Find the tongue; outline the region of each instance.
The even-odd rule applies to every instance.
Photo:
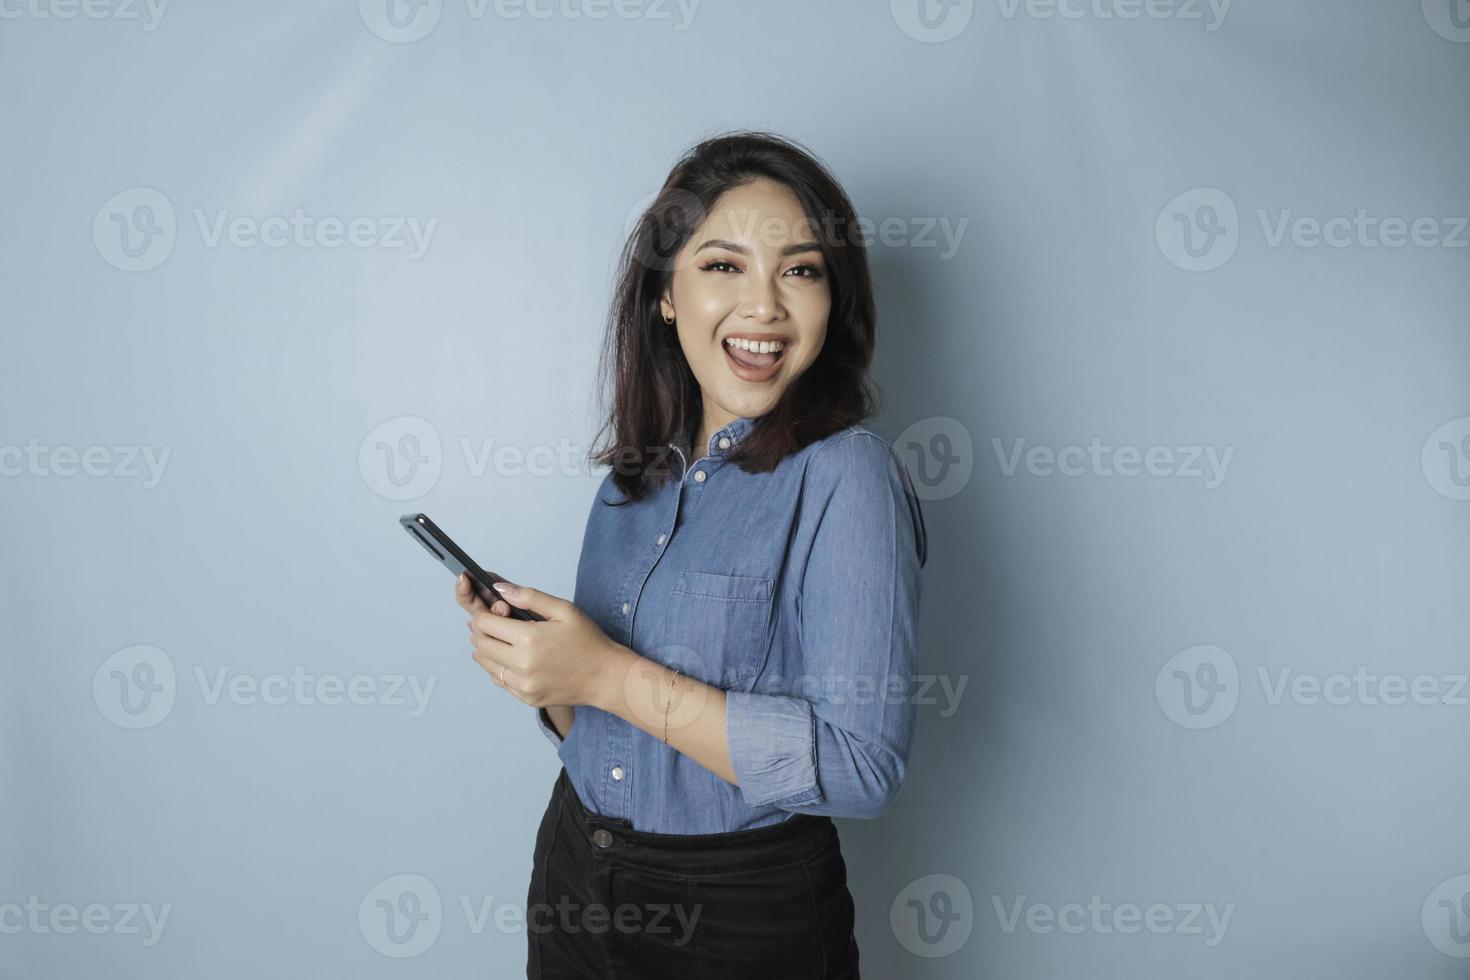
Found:
[[[758,353],[745,350],[741,348],[729,345],[725,345],[730,356],[742,365],[755,369],[765,368],[773,364],[777,357],[775,353]]]

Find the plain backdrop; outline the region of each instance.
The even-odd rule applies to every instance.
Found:
[[[919,729],[906,788],[880,821],[840,821],[866,976],[932,978],[1465,977],[1470,950],[1470,789],[1466,782],[1470,485],[1469,8],[1463,0],[949,2],[781,2],[276,0],[258,3],[0,0],[0,519],[0,978],[513,977],[524,972],[523,911],[535,832],[559,765],[527,707],[496,687],[471,660],[449,578],[414,551],[395,519],[425,510],[503,575],[569,597],[597,472],[581,461],[598,428],[593,382],[614,260],[631,220],[687,145],[732,127],[765,127],[801,141],[831,166],[872,226],[884,411],[871,425],[909,457],[931,536],[923,599]]]

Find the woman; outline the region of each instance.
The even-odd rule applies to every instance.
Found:
[[[703,141],[678,163],[625,246],[602,362],[613,440],[592,459],[609,466],[587,521],[573,601],[513,585],[488,610],[461,579],[455,595],[468,612],[475,658],[497,684],[531,707],[563,764],[537,836],[528,901],[529,978],[858,978],[854,910],[833,817],[877,818],[904,782],[915,719],[910,690],[926,539],[922,514],[901,454],[860,423],[875,411],[868,371],[874,345],[875,309],[863,242],[849,198],[821,164],[796,145],[771,134],[743,132]],[[507,602],[546,617],[540,623],[509,619]]]

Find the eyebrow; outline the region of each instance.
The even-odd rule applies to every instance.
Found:
[[[741,244],[719,239],[711,239],[700,245],[695,251],[697,252],[707,248],[722,248],[742,254],[747,254],[748,250]],[[815,241],[787,245],[780,253],[784,256],[820,250],[819,243]]]

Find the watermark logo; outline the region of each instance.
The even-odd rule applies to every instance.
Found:
[[[931,416],[910,424],[894,439],[893,446],[904,455],[916,496],[925,500],[943,499],[955,496],[963,490],[972,476],[974,464],[974,446],[969,430],[957,419],[944,416]]]
[[[1422,0],[1423,13],[1426,20],[1435,33],[1447,40],[1458,43],[1470,43],[1470,0]]]
[[[386,879],[373,886],[361,900],[358,912],[359,929],[364,938],[373,949],[384,956],[395,958],[415,957],[427,951],[438,940],[443,924],[443,910],[438,889],[428,878],[417,874],[400,874]]]
[[[631,236],[633,244],[633,261],[647,269],[666,272],[673,271],[678,265],[681,240],[705,224],[709,216],[702,202],[695,194],[679,188],[648,194],[635,204],[624,220],[625,237]]]
[[[211,673],[197,665],[192,670],[204,703],[212,707],[224,701],[237,706],[263,705],[273,707],[295,705],[308,707],[341,705],[403,707],[411,719],[420,717],[427,709],[439,676],[391,673],[379,675],[360,673],[345,677],[332,673],[314,674],[297,665],[288,673],[251,674],[231,671],[229,667],[217,667]]]
[[[1158,246],[1166,258],[1177,267],[1192,272],[1206,272],[1222,268],[1234,255],[1240,242],[1240,221],[1237,207],[1228,194],[1216,188],[1197,188],[1178,195],[1167,204],[1157,218],[1155,232]]]
[[[149,187],[135,187],[120,192],[104,202],[94,217],[92,232],[94,244],[100,256],[112,266],[126,272],[148,271],[162,264],[172,254],[177,238],[177,223],[173,204],[161,190]]]
[[[213,707],[225,703],[241,707],[294,705],[306,707],[347,705],[405,708],[410,719],[421,717],[427,709],[438,682],[438,675],[360,673],[347,676],[330,673],[310,673],[298,664],[289,671],[254,675],[219,666],[210,671],[196,664],[191,670],[203,704]],[[172,713],[180,690],[174,661],[162,650],[154,646],[142,645],[122,649],[106,659],[95,672],[92,686],[94,702],[104,718],[125,729],[142,729],[158,725]]]
[[[1433,889],[1424,902],[1421,913],[1421,920],[1424,933],[1432,945],[1446,956],[1457,958],[1470,958],[1470,874],[1462,874],[1446,880]]]
[[[1449,499],[1461,501],[1470,500],[1470,415],[1449,420],[1436,429],[1425,442],[1421,454],[1421,466],[1427,481],[1434,490]]]
[[[360,445],[358,459],[360,473],[368,487],[378,494],[390,500],[401,501],[422,497],[436,485],[441,474],[443,458],[440,436],[434,426],[425,419],[412,416],[400,416],[383,422],[368,433]]]
[[[534,20],[599,21],[612,17],[623,20],[674,21],[674,32],[683,32],[690,27],[700,0],[464,0],[464,14],[472,23],[492,18],[502,21]],[[359,0],[359,14],[367,29],[380,39],[397,44],[411,43],[427,36],[438,26],[444,7],[443,0]]]
[[[1002,934],[1013,935],[1022,927],[1029,933],[1042,936],[1056,932],[1065,934],[1134,935],[1144,931],[1157,935],[1201,936],[1206,947],[1212,948],[1224,941],[1235,907],[1233,902],[1218,907],[1213,903],[1154,903],[1144,906],[1132,903],[1113,904],[1103,901],[1101,895],[1093,895],[1087,903],[1071,902],[1056,906],[1041,902],[1028,902],[1026,896],[1016,896],[1008,902],[999,895],[992,895],[991,899]]]
[[[1315,673],[1288,666],[1272,667],[1257,665],[1254,672],[1265,706],[1338,707],[1418,706],[1470,707],[1470,673],[1424,673],[1409,675],[1394,672],[1378,673],[1360,664],[1350,672]],[[1184,728],[1199,729],[1216,727],[1232,716],[1244,686],[1234,659],[1220,647],[1195,646],[1172,656],[1156,677],[1155,690],[1157,701],[1167,717]]]
[[[964,881],[950,874],[937,873],[922,877],[912,882],[899,892],[890,906],[890,924],[896,939],[912,954],[926,958],[938,958],[953,955],[969,941],[975,923],[973,897]]]
[[[393,43],[410,43],[426,37],[437,26],[442,13],[442,0],[359,0],[359,11],[362,21],[372,33],[381,39]]]
[[[68,902],[46,903],[39,896],[30,895],[25,902],[0,902],[0,935],[45,934],[71,935],[80,931],[93,935],[140,936],[143,947],[154,947],[160,940],[173,907],[170,902],[157,907],[147,903],[119,903],[113,904],[91,903],[81,906]]]
[[[691,648],[673,644],[658,647],[656,662],[645,658],[638,658],[631,663],[623,678],[623,686],[627,702],[639,716],[639,720],[657,730],[678,730],[692,724],[703,716],[708,704],[708,692],[714,687],[737,689],[746,679],[730,668],[723,670],[719,678],[712,677],[704,683],[687,683],[692,675],[704,673],[696,666],[708,660]],[[681,671],[680,675],[671,675],[657,664]]]
[[[1424,934],[1438,951],[1458,959],[1470,959],[1470,874],[1459,874],[1439,883],[1424,901],[1424,907],[1420,912],[1420,920],[1424,927]]]
[[[452,441],[458,452],[449,452],[432,423],[416,416],[400,416],[375,426],[358,447],[359,472],[370,489],[388,499],[401,501],[423,496],[435,486],[446,463],[462,464],[465,475],[478,480],[492,474],[500,478],[583,478],[591,473],[589,449],[562,435],[555,443],[514,444],[491,437],[460,435]],[[679,458],[664,445],[645,447],[642,452],[631,446],[617,447],[610,465],[614,472],[670,475],[670,460]]]
[[[151,32],[158,29],[170,0],[0,0],[0,20],[74,20],[79,17],[96,21],[138,22],[143,32]]]
[[[818,247],[835,252],[844,248],[868,248],[876,244],[886,248],[932,249],[939,261],[949,261],[959,254],[969,217],[888,215],[880,218],[839,214],[829,209],[815,215],[804,214],[795,224],[777,216],[760,216],[753,212],[741,219],[726,210],[710,215],[697,196],[676,187],[642,197],[625,216],[623,226],[624,238],[631,241],[632,259],[643,267],[667,272],[680,266],[681,243],[703,227],[714,237],[765,245],[779,249],[794,241],[813,241]],[[684,262],[694,262],[693,256],[685,256]]]
[[[138,479],[143,490],[151,490],[159,485],[172,452],[172,446],[121,445],[115,446],[94,445],[82,447],[67,445],[45,446],[32,436],[24,446],[0,444],[0,477],[70,478],[80,475],[95,478]]]
[[[1158,704],[1169,719],[1182,727],[1190,729],[1208,729],[1220,725],[1232,715],[1238,703],[1240,692],[1238,668],[1232,656],[1221,647],[1210,645],[1199,645],[1177,652],[1165,663],[1156,676],[1155,691]]]
[[[400,215],[355,215],[348,217],[312,214],[299,207],[286,213],[261,216],[235,213],[229,208],[204,209],[192,208],[193,225],[203,248],[337,249],[404,251],[407,261],[417,261],[427,253],[439,219]],[[162,264],[173,252],[180,233],[173,203],[160,189],[138,187],[119,192],[101,206],[93,219],[93,241],[101,257],[116,268],[130,272],[148,271]]]
[[[1274,250],[1289,247],[1306,250],[1324,247],[1335,249],[1394,250],[1411,246],[1418,249],[1470,249],[1470,216],[1379,216],[1360,206],[1352,213],[1322,217],[1298,213],[1292,208],[1254,209],[1264,245]],[[1193,272],[1208,272],[1222,267],[1234,255],[1242,241],[1243,230],[1237,206],[1230,196],[1215,188],[1199,188],[1175,197],[1161,212],[1156,223],[1156,240],[1165,257],[1178,268]]]
[[[1261,664],[1257,669],[1257,676],[1267,705],[1278,706],[1289,700],[1293,704],[1305,706],[1327,705],[1332,706],[1360,705],[1365,706],[1435,705],[1461,707],[1470,706],[1466,692],[1470,674],[1421,674],[1410,676],[1397,673],[1377,674],[1361,664],[1350,674],[1338,672],[1324,675],[1298,671],[1288,666],[1272,670]]]
[[[106,719],[121,728],[137,730],[153,727],[163,721],[172,711],[177,693],[177,680],[173,662],[165,652],[155,646],[137,645],[117,651],[105,660],[94,674],[92,689],[95,704]]]
[[[445,901],[432,881],[419,874],[398,874],[378,883],[365,895],[358,908],[359,930],[370,946],[382,955],[401,959],[420,955],[432,946],[446,929],[457,922],[449,910],[456,896],[464,927],[471,935],[483,935],[491,926],[502,935],[562,933],[601,935],[610,932],[671,937],[662,941],[683,948],[696,938],[696,927],[703,910],[703,904],[621,902],[613,906],[598,902],[578,902],[564,894],[553,904],[539,901],[530,905],[499,900],[493,895],[458,894]]]
[[[924,43],[941,43],[955,38],[967,28],[974,14],[974,0],[890,0],[890,9],[894,22],[909,37]]]
[[[1040,445],[1027,446],[1024,438],[1017,438],[1008,449],[1000,438],[992,438],[992,448],[1003,476],[1008,478],[1016,476],[1023,464],[1027,473],[1035,477],[1134,477],[1142,475],[1201,480],[1205,489],[1216,489],[1223,483],[1235,450],[1233,444],[1222,447],[1195,445],[1138,447],[1126,445],[1116,447],[1103,444],[1100,438],[1094,436],[1087,446],[1073,445],[1056,448]]]
[[[1014,20],[1022,11],[1029,19],[1044,20],[1059,19],[1068,20],[1129,21],[1144,18],[1154,20],[1201,21],[1207,34],[1222,28],[1233,0],[996,0],[1005,20]]]

